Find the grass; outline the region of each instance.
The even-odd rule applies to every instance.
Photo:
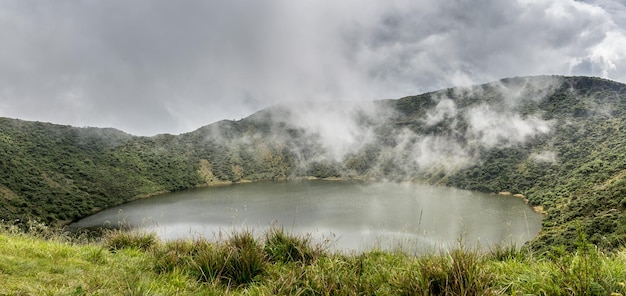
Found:
[[[328,252],[305,237],[291,235],[279,228],[271,228],[258,237],[247,231],[235,232],[218,241],[210,241],[206,239],[161,241],[149,233],[113,231],[103,236],[100,241],[83,238],[73,238],[60,232],[49,231],[41,225],[26,233],[7,226],[0,229],[0,295],[286,295],[578,295],[626,295],[626,249],[604,254],[580,236],[577,251],[572,253],[535,254],[530,251],[507,246],[495,246],[489,251],[481,251],[460,246],[451,249],[418,256],[399,251],[394,252],[374,250],[362,253],[342,254]]]

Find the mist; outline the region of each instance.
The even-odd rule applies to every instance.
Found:
[[[308,174],[312,167],[320,166],[338,176],[364,176],[377,179],[406,180],[429,174],[452,174],[484,160],[484,154],[494,148],[521,147],[543,136],[549,136],[553,131],[556,123],[555,119],[547,119],[539,109],[526,109],[521,107],[541,103],[563,84],[560,77],[542,76],[503,80],[476,86],[443,90],[405,99],[369,102],[312,102],[284,103],[257,113],[244,120],[229,121],[209,126],[209,133],[204,135],[207,142],[216,142],[225,147],[224,151],[250,151],[251,155],[268,158],[285,156],[279,152],[285,147],[292,153],[297,168],[289,177]],[[543,163],[557,161],[553,151],[540,151],[529,156],[530,160]],[[411,107],[417,113],[405,113],[398,107],[402,100],[419,104],[425,107]]]

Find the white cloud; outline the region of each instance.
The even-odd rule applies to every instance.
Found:
[[[468,122],[469,128],[468,132],[469,138],[477,140],[482,146],[487,147],[504,146],[523,143],[533,136],[550,133],[552,122],[544,120],[536,115],[530,115],[525,117],[507,110],[495,110],[491,107],[487,105],[481,105],[476,107],[469,109],[465,115]]]
[[[447,118],[454,118],[457,114],[456,103],[455,105],[454,101],[448,98],[441,98],[433,110],[432,109],[427,112],[424,121],[427,125],[433,125],[438,123]]]

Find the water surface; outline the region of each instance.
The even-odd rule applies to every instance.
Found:
[[[460,239],[471,246],[479,244],[485,247],[493,243],[512,243],[520,245],[536,236],[540,228],[542,216],[534,212],[519,198],[428,185],[401,183],[370,183],[316,180],[318,181],[266,182],[190,190],[139,200],[108,209],[74,223],[71,227],[84,227],[115,226],[121,223],[132,227],[154,231],[164,239],[201,236],[211,238],[221,233],[228,233],[234,230],[249,229],[259,236],[272,225],[279,226],[292,233],[312,235],[316,241],[329,240],[331,250],[361,250],[373,248],[387,249],[400,247],[411,250],[438,249],[456,245]]]

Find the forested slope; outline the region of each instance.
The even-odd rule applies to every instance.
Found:
[[[539,76],[507,79],[477,86],[453,88],[406,98],[368,103],[310,103],[275,106],[238,121],[221,121],[186,134],[135,137],[113,129],[81,128],[0,118],[0,218],[13,223],[35,218],[51,224],[78,219],[96,211],[140,197],[165,191],[176,191],[199,186],[253,180],[293,179],[306,176],[356,178],[398,181],[415,180],[489,192],[507,192],[524,195],[532,205],[542,207],[547,214],[542,233],[532,244],[538,248],[562,245],[571,246],[577,229],[584,231],[591,242],[606,248],[614,248],[625,242],[626,220],[626,85],[598,78],[578,77]]]

